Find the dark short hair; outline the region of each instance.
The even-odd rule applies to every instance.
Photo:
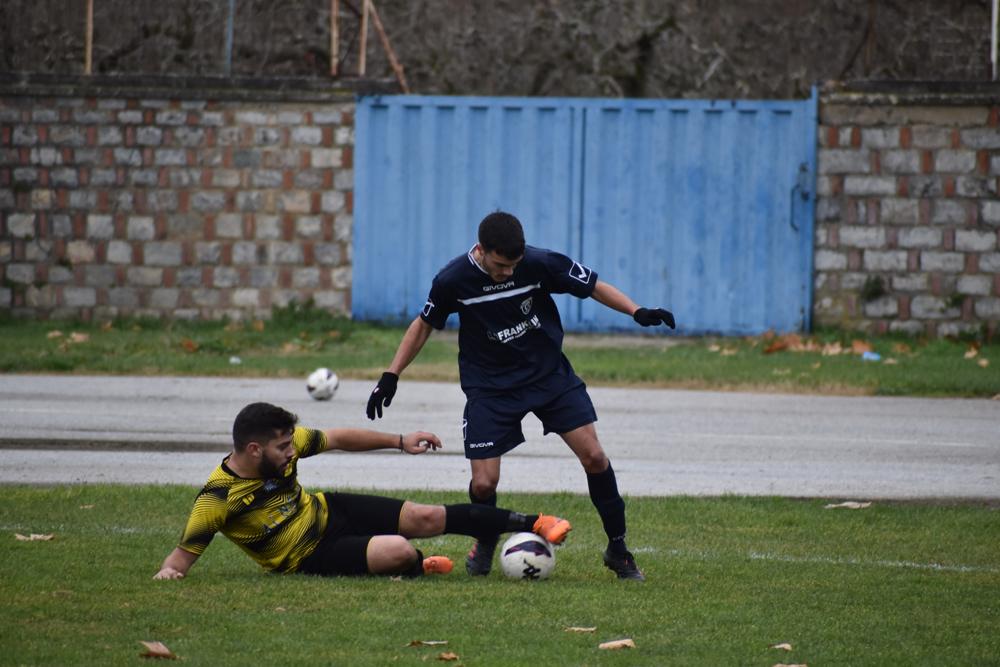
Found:
[[[243,451],[250,442],[265,442],[275,437],[292,431],[298,420],[297,416],[277,406],[262,401],[245,406],[238,414],[233,425],[233,440],[236,451]]]
[[[481,222],[478,229],[478,236],[479,244],[485,252],[493,251],[510,260],[520,259],[524,255],[525,247],[525,242],[523,230],[520,222],[513,214],[498,211],[489,214]]]

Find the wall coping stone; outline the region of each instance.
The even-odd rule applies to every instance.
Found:
[[[253,101],[342,103],[353,102],[357,95],[388,94],[399,92],[397,84],[390,79],[344,79],[229,77],[127,76],[98,75],[84,76],[1,72],[0,77],[0,96],[145,98],[195,100]]]
[[[821,102],[827,104],[874,106],[942,106],[995,105],[1000,104],[1000,82],[986,81],[854,81],[844,82],[833,81],[824,83],[821,89]]]

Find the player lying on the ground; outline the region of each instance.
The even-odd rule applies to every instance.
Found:
[[[363,429],[314,430],[296,426],[297,416],[267,402],[247,405],[236,418],[233,428],[233,451],[223,459],[198,494],[179,545],[165,559],[154,579],[182,579],[219,531],[268,571],[328,575],[400,574],[410,576],[452,571],[452,560],[442,556],[425,557],[407,539],[454,533],[475,537],[501,532],[531,531],[558,545],[572,527],[567,520],[547,515],[525,515],[513,511],[474,504],[426,505],[385,497],[339,493],[306,493],[297,481],[297,460],[329,450],[360,451],[395,449],[416,455],[442,447],[439,438],[432,433],[387,434]]]

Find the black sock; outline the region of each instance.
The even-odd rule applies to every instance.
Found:
[[[495,491],[489,496],[485,498],[480,498],[474,495],[472,488],[472,482],[470,481],[468,493],[471,503],[489,506],[495,508],[497,504],[497,496]],[[486,545],[498,543],[499,537],[499,533],[486,533],[488,534],[476,536],[478,541],[482,542]]]
[[[539,515],[526,515],[508,510],[480,504],[455,504],[445,506],[446,516],[445,533],[468,535],[485,542],[497,541],[500,533],[509,532],[530,531]]]
[[[417,577],[424,576],[423,564],[424,556],[422,551],[416,550],[417,557],[413,565],[407,570],[402,573],[402,576],[409,577]]]
[[[609,461],[607,469],[599,473],[587,474],[588,486],[591,499],[601,518],[606,533],[608,537],[608,550],[613,553],[624,554],[627,550],[625,539],[626,534],[625,503],[618,491],[615,473]]]

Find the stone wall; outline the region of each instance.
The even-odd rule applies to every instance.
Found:
[[[821,96],[818,163],[813,323],[877,332],[894,331],[933,336],[997,333],[1000,317],[1000,86],[982,85],[898,90],[878,93],[834,91]]]
[[[122,87],[98,80],[84,87],[37,83],[0,88],[0,309],[24,316],[102,318],[133,315],[207,319],[264,316],[274,307],[311,299],[319,306],[348,314],[350,308],[352,209],[353,93],[343,89],[330,91],[307,87],[282,91],[271,83],[247,89],[148,85]]]

